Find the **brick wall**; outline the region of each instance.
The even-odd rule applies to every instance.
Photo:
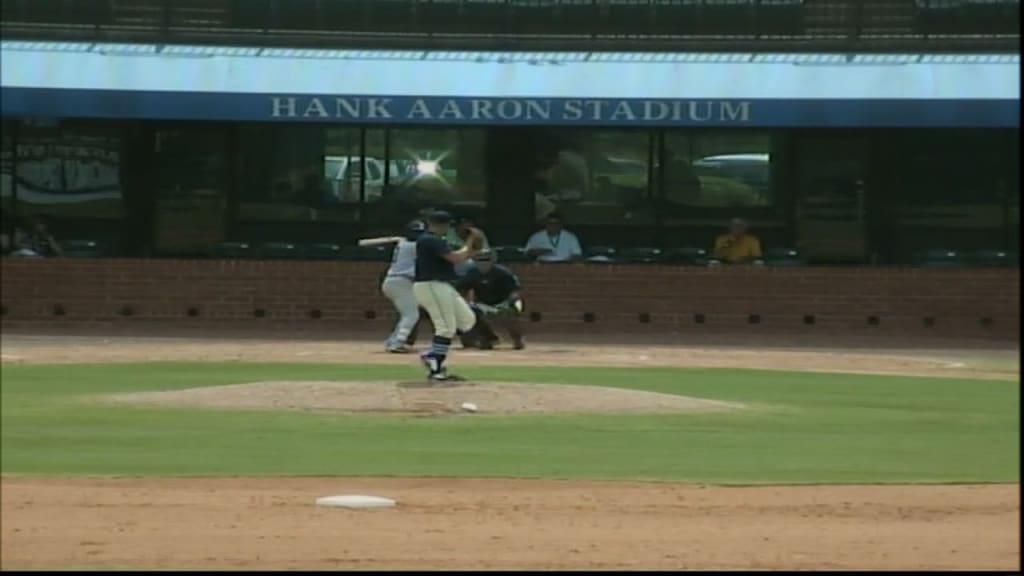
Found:
[[[529,264],[514,267],[526,286],[527,311],[537,315],[530,324],[530,332],[640,332],[661,333],[735,330],[939,334],[1016,338],[1019,325],[1019,270],[824,268],[713,269],[649,266],[541,266]],[[3,325],[63,325],[91,323],[156,323],[203,327],[219,323],[257,327],[326,328],[385,332],[393,317],[389,303],[378,294],[377,282],[383,263],[175,260],[51,260],[5,259],[1,262]]]

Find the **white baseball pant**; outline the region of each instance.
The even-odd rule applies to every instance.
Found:
[[[434,335],[450,339],[454,337],[457,331],[468,332],[476,322],[476,317],[467,303],[450,284],[438,281],[415,282],[414,289],[416,301],[427,311],[434,326]]]
[[[381,291],[393,304],[400,317],[387,342],[388,346],[403,346],[419,319],[419,306],[413,288],[413,280],[409,278],[400,276],[387,276],[382,283]]]

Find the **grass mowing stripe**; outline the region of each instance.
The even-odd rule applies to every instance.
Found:
[[[604,385],[743,402],[760,407],[740,413],[673,415],[616,415],[424,418],[310,414],[260,411],[233,412],[82,404],[80,395],[171,389],[272,380],[390,380],[419,378],[418,369],[400,366],[178,363],[73,366],[4,365],[2,383],[2,469],[3,473],[190,475],[449,475],[680,480],[721,483],[934,482],[1019,482],[1019,386],[1017,382],[798,373],[719,369],[473,368],[475,378]]]

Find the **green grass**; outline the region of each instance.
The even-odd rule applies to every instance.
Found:
[[[165,390],[266,380],[401,379],[419,376],[407,367],[214,363],[162,363],[110,365],[3,365],[0,404],[2,451],[0,469],[4,474],[93,475],[348,475],[549,477],[666,480],[740,484],[783,483],[1019,482],[1019,382],[715,369],[473,368],[476,378],[615,386],[749,403],[753,409],[734,413],[673,415],[475,416],[424,418],[113,406],[81,401],[83,396],[146,390]]]

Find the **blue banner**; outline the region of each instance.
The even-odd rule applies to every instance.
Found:
[[[999,99],[663,99],[439,97],[180,92],[4,87],[0,96],[0,112],[7,117],[41,117],[137,119],[378,124],[642,126],[655,127],[712,126],[757,127],[1020,127],[1019,100]]]

